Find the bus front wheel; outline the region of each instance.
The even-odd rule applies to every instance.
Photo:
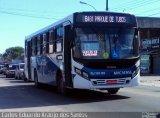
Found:
[[[57,88],[57,92],[64,95],[66,92],[66,90],[63,79],[62,74],[61,72],[58,72],[56,78]]]
[[[38,81],[38,77],[37,72],[34,72],[34,77],[35,85],[36,87],[40,87],[40,85]]]
[[[108,91],[108,94],[116,94],[119,90],[121,88],[112,88],[114,89],[110,89],[106,90]]]

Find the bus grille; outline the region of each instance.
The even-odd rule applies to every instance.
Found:
[[[97,85],[114,85],[117,84],[115,85],[120,84],[128,84],[130,82],[131,78],[123,78],[119,79],[91,79],[92,84],[96,86]],[[106,81],[108,80],[114,80],[118,81],[116,83],[108,84]]]

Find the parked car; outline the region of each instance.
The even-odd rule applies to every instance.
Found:
[[[7,63],[5,63],[3,68],[2,69],[2,74],[6,75],[9,67],[9,64]]]
[[[3,69],[4,65],[0,65],[0,74],[4,73],[3,72]]]
[[[16,68],[15,73],[15,79],[24,79],[25,77],[24,73],[24,69],[25,63],[19,63],[18,68]]]
[[[15,77],[15,73],[16,69],[20,66],[17,64],[9,64],[9,67],[6,73],[6,77]]]

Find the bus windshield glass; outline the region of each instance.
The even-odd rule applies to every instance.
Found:
[[[85,59],[124,59],[133,58],[138,56],[138,31],[134,28],[107,28],[93,27],[95,28],[89,27],[91,28],[76,28],[75,31],[75,38],[73,50],[75,59],[76,58]]]

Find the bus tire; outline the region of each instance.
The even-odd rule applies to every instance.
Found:
[[[41,86],[40,85],[38,81],[38,76],[36,70],[34,73],[34,81],[35,85],[37,88]]]
[[[26,83],[28,79],[27,78],[23,72],[23,76],[22,78]]]
[[[63,95],[67,94],[66,93],[66,89],[63,81],[62,73],[59,71],[58,73],[57,71],[56,79],[57,87],[56,85],[57,89],[57,92]]]
[[[21,80],[20,74],[19,76],[18,74],[18,79]]]
[[[16,79],[19,80],[19,76],[17,76]]]
[[[110,89],[106,90],[108,91],[108,94],[116,94],[119,90],[121,88],[112,88],[114,89]]]
[[[28,79],[25,77],[22,79],[26,82],[28,82]]]

